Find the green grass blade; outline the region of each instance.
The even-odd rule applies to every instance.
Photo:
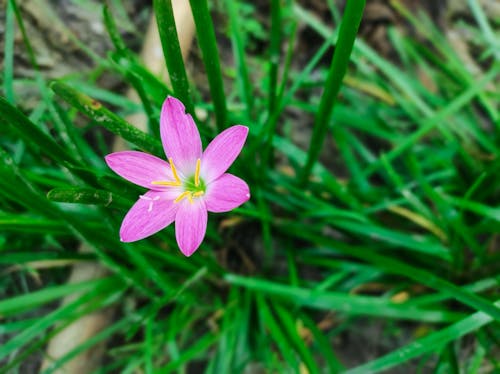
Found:
[[[69,162],[77,165],[78,163],[69,152],[53,140],[54,139],[44,132],[19,110],[8,102],[5,98],[0,97],[0,113],[3,113],[0,117],[0,123],[2,126],[6,126],[13,130],[16,134],[28,144],[32,145],[39,148],[40,152],[48,156],[59,163],[62,164]]]
[[[290,223],[289,228],[298,236],[318,244],[324,245],[348,255],[373,264],[389,273],[396,274],[412,279],[420,283],[450,295],[453,298],[468,306],[477,310],[488,314],[496,320],[500,320],[500,309],[494,305],[488,300],[482,297],[467,291],[460,287],[424,269],[415,267],[398,260],[377,254],[369,250],[339,242],[304,230],[302,226],[297,227]]]
[[[367,315],[388,318],[415,320],[431,322],[448,322],[455,321],[463,316],[463,314],[437,310],[431,310],[419,309],[412,307],[407,307],[403,304],[395,304],[382,298],[355,295],[317,290],[280,284],[262,279],[244,277],[233,274],[227,274],[224,279],[231,284],[241,286],[260,293],[274,296],[304,307],[323,310],[337,310],[352,315]]]
[[[34,51],[31,44],[30,39],[26,30],[23,20],[22,15],[17,4],[15,0],[9,0],[10,6],[15,15],[17,23],[21,32],[22,38],[24,43],[27,50],[29,60],[33,68],[37,73],[38,75],[39,71],[39,67],[36,59]],[[37,76],[38,80],[39,76]]]
[[[496,67],[493,67],[489,72],[454,99],[446,106],[421,122],[421,127],[416,131],[412,133],[404,139],[395,147],[385,154],[386,159],[391,161],[402,154],[406,150],[431,131],[436,128],[437,124],[446,120],[448,117],[457,112],[465,106],[470,103],[470,100],[483,90],[485,86],[493,80],[497,76],[500,69],[500,66]],[[375,170],[381,166],[382,160],[379,160],[366,169],[365,173],[370,174]]]
[[[114,278],[103,278],[77,283],[72,283],[48,288],[0,301],[0,314],[4,317],[19,314],[29,310],[77,292],[81,292],[114,282],[118,279]]]
[[[321,371],[315,361],[311,352],[305,344],[298,332],[297,321],[287,307],[282,306],[278,303],[274,301],[273,306],[280,324],[284,327],[285,333],[291,344],[293,346],[307,368],[309,373],[319,374]]]
[[[470,200],[457,197],[450,196],[446,196],[445,199],[450,201],[454,205],[461,208],[461,209],[470,211],[475,213],[483,217],[487,217],[500,223],[500,207],[493,207]]]
[[[158,155],[162,155],[163,151],[160,141],[139,130],[106,108],[99,102],[77,91],[71,87],[61,82],[52,82],[51,87],[55,93],[67,102],[92,119],[97,123],[103,126],[112,132],[126,140],[149,152]]]
[[[70,230],[66,226],[64,222],[44,218],[24,216],[17,213],[15,214],[0,214],[0,231],[7,232],[13,232],[24,233],[22,232],[52,234],[56,235],[65,234],[70,234]]]
[[[344,367],[334,353],[332,345],[328,335],[323,333],[318,326],[316,321],[309,317],[307,313],[300,313],[300,321],[304,323],[305,327],[310,331],[313,337],[313,344],[312,348],[316,352],[316,347],[320,352],[326,362],[327,371],[325,372],[332,373],[338,373],[346,371]]]
[[[122,244],[118,239],[118,234],[110,232],[110,227],[106,225],[102,225],[100,230],[96,231],[94,227],[88,224],[85,220],[73,213],[65,211],[57,205],[50,201],[33,185],[25,178],[22,172],[14,163],[11,157],[0,148],[0,191],[9,198],[24,207],[34,212],[45,215],[47,217],[65,221],[67,225],[78,238],[83,240],[93,248],[99,256],[99,259],[107,266],[147,295],[152,296],[153,292],[149,288],[145,286],[140,274],[130,270],[125,266],[119,266],[114,258],[101,248],[120,248]],[[12,180],[16,180],[16,184],[11,183]]]
[[[105,25],[111,40],[116,50],[122,53],[122,54],[129,55],[130,51],[125,44],[117,28],[116,23],[110,11],[108,6],[105,4],[103,7],[103,15],[104,25]]]
[[[127,316],[119,321],[112,324],[106,327],[94,335],[91,336],[81,344],[74,348],[69,351],[52,363],[42,374],[51,374],[58,369],[67,362],[84,352],[90,349],[97,344],[111,337],[115,333],[120,330],[124,330],[131,324],[133,317]]]
[[[278,323],[271,311],[267,301],[261,294],[257,294],[256,300],[257,300],[258,311],[260,319],[264,325],[271,333],[272,340],[277,346],[288,366],[288,368],[292,368],[297,373],[299,369],[299,363],[293,348],[283,329]]]
[[[179,42],[173,10],[171,0],[154,0],[153,5],[154,9],[166,64],[175,96],[182,101],[186,108],[186,111],[194,116],[194,106],[190,94],[190,90]]]
[[[50,201],[84,204],[91,204],[108,206],[113,205],[122,208],[126,208],[130,206],[130,203],[126,200],[108,191],[89,188],[56,188],[48,192],[47,197]]]
[[[277,96],[278,70],[280,55],[282,27],[281,6],[279,0],[271,0],[271,26],[270,35],[269,58],[269,78],[268,101],[268,110],[270,115],[274,112],[278,97]]]
[[[119,52],[112,52],[109,54],[109,58],[113,63],[113,68],[125,78],[136,90],[141,87],[143,91],[148,93],[148,95],[154,103],[156,107],[160,108],[165,99],[169,95],[173,95],[172,91],[162,81],[134,59],[124,56],[124,54]],[[142,94],[141,89],[137,92]],[[140,99],[144,101],[143,98]]]
[[[209,332],[200,337],[198,337],[196,341],[186,349],[181,352],[179,358],[172,361],[159,369],[158,373],[164,373],[179,372],[180,368],[185,364],[196,357],[201,352],[205,351],[216,342],[217,338],[215,334]]]
[[[62,322],[66,324],[94,310],[100,309],[109,303],[105,296],[105,291],[112,294],[121,293],[124,287],[116,282],[116,278],[111,279],[104,279],[109,282],[106,286],[96,287],[88,291],[82,296],[79,297],[74,301],[61,307],[39,319],[29,327],[0,347],[0,360],[19,347],[37,338],[43,332],[50,327]],[[110,280],[114,282],[114,286],[109,285]]]
[[[492,322],[494,320],[488,314],[481,312],[477,312],[450,326],[417,340],[386,355],[370,362],[347,371],[346,374],[353,374],[374,373],[384,371],[427,353],[432,353],[440,351],[446,344],[457,340],[465,335],[475,331]],[[500,308],[500,301],[496,301],[495,305]]]
[[[497,60],[500,60],[500,44],[497,36],[492,29],[484,12],[478,0],[466,0],[480,28],[494,55]]]
[[[220,133],[227,125],[226,103],[218,49],[213,22],[209,12],[207,0],[190,0],[191,7],[194,20],[196,26],[196,30],[198,41],[201,51],[214,107],[216,119],[217,127]]]
[[[265,144],[262,159],[262,165],[267,168],[270,160],[272,163],[272,148],[274,139],[276,135],[276,128],[281,115],[287,106],[292,100],[294,95],[313,70],[327,51],[329,46],[329,42],[324,42],[311,59],[294,80],[294,81],[291,87],[287,89],[287,82],[283,81],[280,88],[278,105],[262,127],[257,138],[263,138]],[[287,62],[291,63],[293,48],[291,45],[287,58]],[[251,152],[255,152],[257,147],[261,147],[260,142],[255,142],[251,148]],[[295,27],[293,37],[296,35],[296,29]],[[289,42],[293,44],[293,40]]]
[[[300,178],[300,185],[306,185],[313,167],[319,157],[330,122],[331,115],[336,101],[336,97],[341,87],[343,78],[346,73],[357,32],[363,13],[366,0],[350,0],[347,1],[339,31],[338,39],[336,45],[335,51],[325,84],[324,89],[315,118],[312,137],[308,149],[308,156]]]
[[[238,86],[240,99],[246,106],[247,118],[251,118],[254,102],[253,90],[249,76],[249,73],[245,57],[245,47],[243,42],[243,38],[240,32],[240,28],[238,16],[238,8],[239,6],[238,1],[232,0],[225,0],[225,4],[227,8],[229,18],[230,32],[236,68],[238,72],[239,79],[236,82]]]
[[[14,23],[14,11],[10,0],[6,3],[5,16],[4,52],[3,65],[3,88],[5,96],[8,102],[14,104],[15,100],[14,87],[13,89],[14,71],[14,30],[15,32]]]

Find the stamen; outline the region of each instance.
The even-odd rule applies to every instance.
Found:
[[[151,184],[154,185],[171,186],[178,187],[176,186],[180,186],[183,184],[179,181],[152,181]]]
[[[191,193],[190,191],[186,191],[182,193],[174,200],[174,203],[178,203],[179,202],[183,199],[187,197],[192,204],[192,198]]]
[[[169,158],[169,161],[171,168],[172,173],[174,177],[175,181],[152,181],[151,184],[153,185],[157,185],[174,187],[178,187],[182,185],[182,183],[177,173],[177,171],[173,162],[172,158]]]
[[[198,187],[200,183],[200,178],[199,180],[200,174],[201,159],[197,159],[195,173],[194,180],[195,182],[195,186]]]
[[[177,183],[181,184],[181,181],[178,175],[174,164],[172,158],[169,158],[169,162],[171,167],[172,172],[176,182],[179,182]]]
[[[203,195],[204,195],[204,191],[200,191],[202,190],[195,192],[193,193],[193,197],[199,197]]]

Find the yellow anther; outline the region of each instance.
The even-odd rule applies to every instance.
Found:
[[[174,164],[172,158],[169,158],[169,162],[171,167],[172,172],[176,182],[181,183],[181,181],[178,175]]]
[[[182,193],[174,200],[174,203],[178,203],[179,202],[183,199],[187,197],[191,204],[193,202],[192,199],[192,193],[190,191],[186,191]]]
[[[199,180],[200,174],[201,159],[197,159],[196,165],[195,174],[194,178],[195,186],[198,187],[200,183],[200,178]]]
[[[202,190],[195,192],[193,193],[193,197],[199,197],[203,195],[204,195],[204,191],[200,191]]]

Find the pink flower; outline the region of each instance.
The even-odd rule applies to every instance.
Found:
[[[192,117],[185,113],[184,105],[178,100],[168,96],[163,105],[160,120],[161,139],[168,162],[148,154],[135,151],[123,151],[110,154],[105,157],[108,166],[119,175],[133,183],[148,189],[131,208],[123,220],[120,231],[120,239],[125,242],[133,242],[149,236],[163,229],[175,221],[176,240],[183,255],[190,256],[195,252],[205,236],[207,224],[207,212],[227,212],[241,205],[250,198],[249,187],[243,180],[226,172],[241,151],[248,133],[248,128],[240,125],[233,126],[220,133],[203,152],[200,136]]]

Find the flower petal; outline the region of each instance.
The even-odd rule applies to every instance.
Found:
[[[106,156],[105,160],[109,167],[117,174],[133,183],[146,188],[156,190],[161,190],[165,188],[153,185],[152,186],[151,181],[169,181],[174,180],[169,164],[160,158],[142,152],[132,151],[122,151],[113,153]]]
[[[231,165],[239,154],[244,144],[248,134],[248,129],[246,126],[236,125],[225,130],[221,133],[208,145],[203,154],[201,161],[201,175],[205,182],[209,183],[223,174]]]
[[[165,192],[149,191],[144,196],[143,194],[127,213],[122,223],[120,230],[120,239],[124,242],[131,242],[139,240],[154,234],[166,227],[174,221],[178,207],[172,200],[167,198]]]
[[[206,191],[205,200],[206,206],[208,211],[217,213],[229,211],[239,206],[249,200],[250,196],[249,188],[246,182],[239,178],[229,173],[225,173],[220,177],[209,184]]]
[[[175,230],[177,242],[181,251],[184,255],[189,257],[197,250],[205,235],[207,226],[207,210],[204,201],[201,199],[196,199],[191,203],[186,199],[181,202],[177,203],[179,206],[175,220]]]
[[[167,157],[172,159],[176,168],[186,177],[190,176],[195,172],[196,160],[200,158],[202,153],[202,144],[198,130],[191,116],[185,112],[185,108],[182,102],[172,97],[168,97],[163,104],[160,120],[160,132],[163,145]]]

